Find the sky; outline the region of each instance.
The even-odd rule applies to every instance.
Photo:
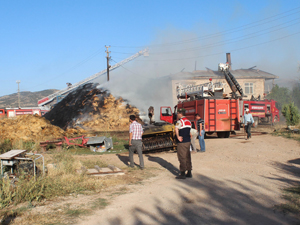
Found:
[[[18,88],[16,81],[20,80],[20,91],[39,91],[47,89],[64,89],[68,82],[74,84],[99,72],[106,69],[106,59],[105,46],[110,46],[111,66],[143,49],[149,48],[149,57],[141,56],[111,72],[111,83],[107,83],[104,79],[97,80],[104,86],[119,95],[126,94],[136,95],[151,79],[176,73],[182,71],[205,70],[206,67],[217,70],[218,63],[225,62],[227,52],[231,53],[233,69],[248,68],[255,66],[260,69],[269,72],[292,82],[300,78],[298,69],[300,61],[300,0],[256,0],[248,1],[230,0],[224,1],[212,0],[208,1],[198,0],[183,1],[175,0],[147,0],[113,1],[91,0],[38,0],[23,1],[19,0],[11,1],[0,0],[0,81],[1,85],[0,96],[16,93]]]

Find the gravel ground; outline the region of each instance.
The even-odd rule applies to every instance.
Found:
[[[178,163],[176,153],[155,153],[144,155],[146,167],[158,167],[157,176],[145,182],[141,185],[134,185],[130,187],[130,192],[115,198],[105,209],[96,211],[94,215],[81,219],[80,224],[156,224],[267,224],[297,224],[298,220],[291,215],[285,215],[281,212],[276,210],[273,206],[285,202],[282,198],[282,189],[290,185],[299,183],[300,163],[300,153],[299,142],[269,135],[258,135],[247,141],[242,135],[226,139],[220,139],[212,137],[206,140],[207,152],[192,154],[193,172],[193,178],[182,180],[173,179],[178,172]],[[126,161],[126,156],[122,157],[113,155],[107,155],[107,160],[116,161]],[[137,163],[138,157],[134,156]]]

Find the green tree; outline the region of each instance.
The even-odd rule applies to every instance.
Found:
[[[299,110],[300,108],[300,83],[296,83],[298,84],[294,86],[292,90],[292,99],[295,104],[298,108]]]
[[[284,105],[282,109],[282,113],[286,120],[287,125],[291,125],[293,126],[298,124],[300,120],[300,116],[298,108],[295,106],[293,102]]]
[[[280,110],[281,110],[283,105],[291,102],[292,101],[292,97],[291,92],[288,88],[282,87],[277,86],[279,85],[275,85],[272,89],[270,94],[268,94],[266,98],[269,99],[275,99],[273,100],[277,101],[279,111]]]

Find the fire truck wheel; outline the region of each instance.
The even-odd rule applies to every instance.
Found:
[[[225,138],[229,138],[230,136],[230,132],[228,131],[229,132],[225,132]]]
[[[217,132],[218,139],[219,138],[225,138],[226,133],[224,132]]]
[[[254,117],[254,127],[257,128],[258,124],[258,117]]]

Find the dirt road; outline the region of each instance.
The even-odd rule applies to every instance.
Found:
[[[145,164],[148,168],[153,167],[157,168],[157,176],[139,185],[130,186],[130,193],[118,196],[105,209],[96,211],[94,215],[82,219],[79,224],[157,224],[267,224],[296,224],[296,219],[289,215],[285,215],[274,209],[274,205],[284,202],[281,189],[299,182],[300,165],[300,147],[299,142],[269,135],[253,136],[251,140],[245,141],[241,135],[228,139],[220,139],[216,138],[206,139],[207,152],[192,154],[193,170],[193,178],[182,180],[173,179],[178,172],[178,163],[176,153],[159,153],[145,155]],[[107,155],[114,161],[121,161],[117,156]],[[138,162],[137,155],[135,161]]]

